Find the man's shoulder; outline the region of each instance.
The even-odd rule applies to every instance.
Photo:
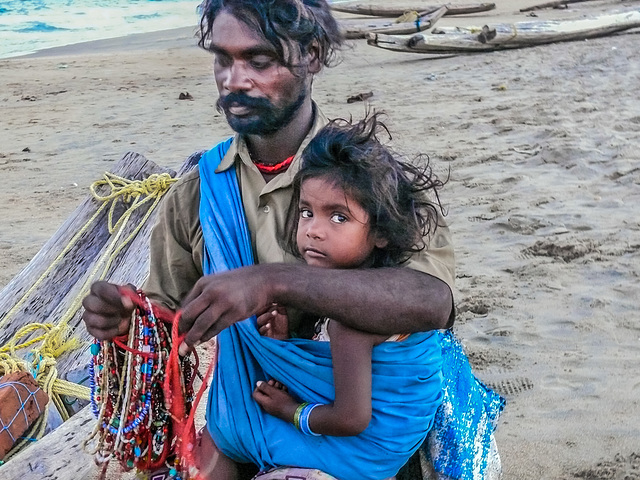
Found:
[[[197,164],[195,167],[185,174],[176,182],[176,186],[181,185],[187,185],[195,182],[199,182],[200,178],[200,170]]]
[[[185,201],[190,202],[200,197],[199,196],[200,175],[199,167],[196,165],[192,170],[182,175],[169,191],[169,196],[176,202],[181,203]]]

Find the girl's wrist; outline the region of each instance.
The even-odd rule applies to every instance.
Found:
[[[320,434],[312,431],[309,424],[311,412],[317,407],[321,405],[317,403],[312,403],[304,402],[298,406],[294,415],[294,426],[304,434],[311,436],[320,436]]]
[[[306,402],[302,402],[304,403],[299,404],[296,409],[294,413],[292,422],[295,427],[299,430],[300,428],[300,416],[303,410],[310,403]]]

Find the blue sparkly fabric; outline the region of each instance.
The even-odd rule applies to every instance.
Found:
[[[444,399],[436,414],[434,426],[422,447],[438,473],[453,479],[476,480],[484,480],[489,466],[492,436],[505,403],[505,399],[485,385],[473,375],[470,364],[461,344],[451,330],[439,332],[443,358]]]

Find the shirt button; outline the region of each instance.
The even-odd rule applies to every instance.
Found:
[[[264,213],[269,213],[270,211],[270,207],[271,206],[267,205],[263,208]]]

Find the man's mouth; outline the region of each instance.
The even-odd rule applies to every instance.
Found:
[[[229,93],[229,94],[218,99],[218,107],[225,111],[225,113],[235,116],[244,116],[260,110],[266,110],[270,107],[270,103],[266,98],[252,97],[242,93]]]
[[[237,116],[241,116],[246,115],[250,113],[252,109],[249,107],[245,105],[235,103],[231,105],[230,105],[227,110],[230,114]]]

